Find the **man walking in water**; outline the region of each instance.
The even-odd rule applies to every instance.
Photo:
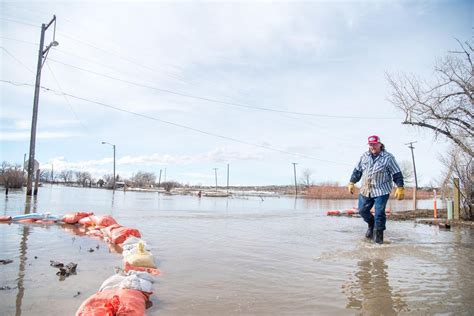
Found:
[[[404,182],[402,173],[393,155],[385,151],[385,146],[380,141],[378,136],[374,135],[368,137],[369,150],[362,155],[352,174],[348,187],[349,193],[354,194],[354,185],[362,178],[360,193],[358,199],[358,205],[359,213],[368,225],[368,229],[365,235],[367,239],[374,239],[375,243],[379,244],[383,244],[383,231],[385,230],[386,218],[385,209],[392,187],[392,179],[397,187],[395,194],[396,198],[401,201],[404,197]],[[369,212],[375,204],[375,216]]]

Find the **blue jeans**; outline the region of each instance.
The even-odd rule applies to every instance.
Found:
[[[365,221],[370,225],[374,225],[375,230],[385,230],[386,218],[385,209],[387,202],[389,198],[389,194],[384,195],[376,197],[366,197],[360,194],[359,193],[358,201],[358,205],[359,213]],[[369,212],[375,203],[375,217]]]

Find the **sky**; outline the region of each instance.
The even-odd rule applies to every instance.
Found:
[[[162,173],[161,181],[170,180],[192,185],[215,185],[215,167],[218,185],[226,185],[228,165],[230,185],[291,185],[294,181],[294,162],[299,180],[304,170],[310,170],[315,183],[337,182],[345,186],[362,153],[367,150],[367,136],[378,135],[400,164],[411,164],[411,152],[406,143],[413,143],[419,185],[435,185],[443,170],[438,158],[449,149],[449,142],[441,138],[435,139],[431,133],[401,124],[405,116],[389,102],[390,90],[386,74],[413,74],[429,82],[433,77],[436,61],[458,47],[456,39],[463,41],[472,38],[473,3],[468,1],[117,1],[0,1],[0,161],[22,164],[29,149],[34,92],[41,28],[56,15],[56,21],[45,32],[45,46],[55,40],[60,44],[49,50],[42,68],[35,157],[42,169],[89,171],[97,179],[113,171],[113,143],[116,147],[116,173],[127,179],[140,171]]]

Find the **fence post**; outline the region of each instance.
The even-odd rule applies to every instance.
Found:
[[[460,195],[459,178],[454,178],[453,181],[453,198],[454,202],[453,213],[453,219],[455,220],[459,220],[460,218]]]

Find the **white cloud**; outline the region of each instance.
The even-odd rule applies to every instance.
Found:
[[[0,140],[3,141],[22,141],[30,139],[30,132],[24,131],[26,132],[0,132]],[[36,136],[37,139],[61,139],[76,136],[76,133],[60,132],[38,132]]]
[[[193,155],[180,155],[156,154],[140,156],[126,156],[118,160],[118,164],[123,165],[165,165],[170,164],[179,165],[183,165],[195,163],[212,162],[223,162],[237,160],[263,160],[263,155],[258,153],[238,151],[232,151],[225,148],[217,148],[209,152]]]

